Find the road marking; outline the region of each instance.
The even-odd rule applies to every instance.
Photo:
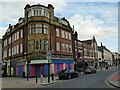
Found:
[[[114,86],[110,85],[108,79],[110,76],[108,76],[105,80],[105,84],[112,88],[116,88]]]

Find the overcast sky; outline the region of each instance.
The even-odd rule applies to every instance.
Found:
[[[19,18],[20,17],[24,17],[24,8],[27,3],[31,5],[36,4],[42,4],[46,6],[50,3],[54,6],[55,10],[55,16],[60,17],[58,18],[66,17],[69,21],[71,25],[71,28],[74,24],[74,28],[78,33],[78,38],[81,40],[91,39],[95,35],[98,45],[100,45],[101,41],[109,50],[118,52],[118,1],[120,0],[58,0],[34,0],[36,2],[33,2],[33,0],[26,0],[28,2],[25,2],[25,0],[20,0],[21,1],[15,0],[1,0],[0,3],[0,13],[1,11],[0,18],[0,28],[1,34],[0,32],[0,37],[1,39],[7,29],[9,24],[11,24],[13,25],[17,23]]]

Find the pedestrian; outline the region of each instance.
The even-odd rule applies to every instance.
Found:
[[[97,63],[95,63],[95,68],[97,71]]]

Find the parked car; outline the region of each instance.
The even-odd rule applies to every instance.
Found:
[[[85,70],[85,74],[89,74],[96,73],[96,68],[95,70],[94,66],[88,66]]]
[[[79,76],[79,73],[76,71],[72,71],[70,72],[70,76],[71,80],[73,78],[75,78]]]
[[[71,71],[69,72],[65,70],[61,70],[59,74],[59,80],[71,79],[79,76],[79,73],[76,71]]]
[[[61,70],[59,74],[59,80],[65,79],[69,79],[69,74],[68,76],[69,73],[65,71],[67,70]]]

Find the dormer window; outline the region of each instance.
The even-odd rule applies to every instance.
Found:
[[[28,18],[32,16],[44,16],[48,18],[49,18],[49,14],[50,16],[49,11],[49,10],[45,8],[41,8],[37,7],[38,8],[32,8],[28,10]]]

